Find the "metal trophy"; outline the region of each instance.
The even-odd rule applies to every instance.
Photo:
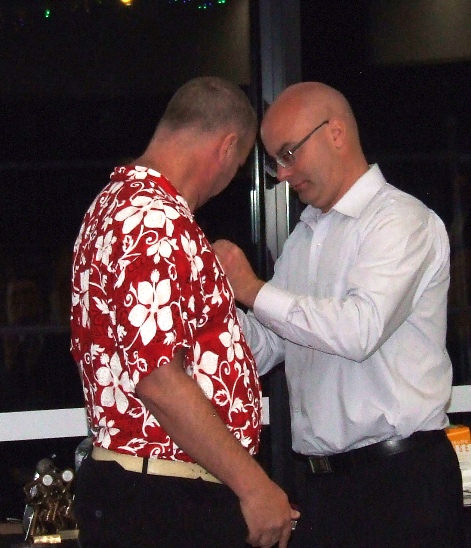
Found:
[[[43,459],[37,464],[35,478],[24,486],[24,490],[26,497],[26,505],[23,520],[23,526],[25,533],[25,542],[32,544],[57,544],[65,540],[72,540],[78,538],[78,531],[76,522],[72,511],[73,495],[71,487],[75,474],[73,470],[68,468],[61,471],[56,467],[51,459]]]

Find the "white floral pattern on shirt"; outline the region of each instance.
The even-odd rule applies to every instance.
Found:
[[[95,443],[113,450],[144,456],[156,456],[169,459],[192,460],[171,439],[137,397],[135,388],[141,378],[153,369],[169,362],[178,348],[186,348],[185,369],[194,378],[234,435],[252,455],[257,451],[261,424],[260,388],[253,359],[239,326],[232,292],[211,247],[195,222],[186,202],[158,172],[137,166],[132,168],[116,168],[109,183],[88,210],[74,249],[72,312],[72,351],[81,371],[89,420],[96,437]]]

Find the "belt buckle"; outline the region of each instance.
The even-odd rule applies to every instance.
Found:
[[[328,457],[324,456],[321,457],[309,456],[308,459],[311,471],[313,474],[317,474],[332,473],[333,471],[330,463]]]

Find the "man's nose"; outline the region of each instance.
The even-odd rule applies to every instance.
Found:
[[[277,165],[277,178],[279,182],[281,182],[285,181],[289,182],[289,177],[292,173],[292,166],[290,166],[284,167],[278,164]]]

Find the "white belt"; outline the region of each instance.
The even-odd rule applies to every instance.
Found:
[[[119,453],[100,447],[94,446],[91,455],[94,460],[101,461],[115,461],[123,468],[128,471],[157,475],[195,479],[201,478],[203,480],[215,483],[222,483],[218,479],[211,474],[198,464],[189,462],[168,460],[152,458],[144,458],[136,456]],[[146,460],[147,462],[147,470],[146,467]]]

